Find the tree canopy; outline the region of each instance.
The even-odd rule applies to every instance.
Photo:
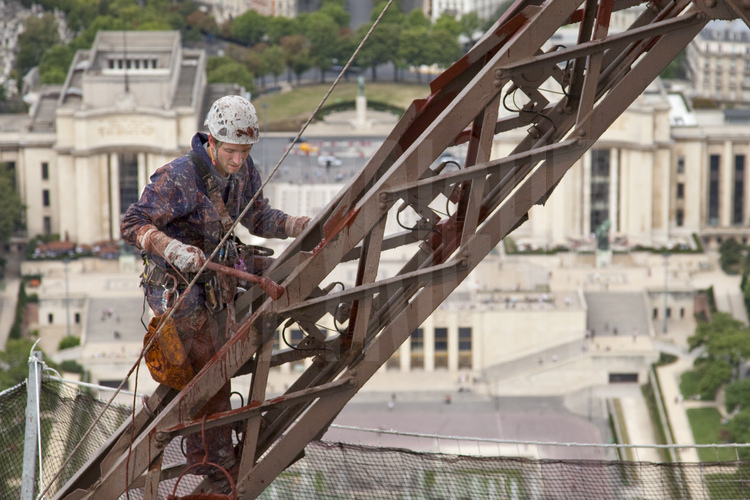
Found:
[[[728,379],[736,380],[739,376],[741,363],[750,356],[750,329],[740,321],[736,320],[726,313],[717,312],[710,323],[699,323],[693,335],[688,338],[688,344],[691,350],[701,348],[705,350],[701,362],[709,364],[718,363],[723,363],[730,367]],[[724,368],[713,368],[711,373],[716,374],[725,372]]]
[[[235,83],[243,87],[251,93],[254,89],[254,78],[252,73],[243,64],[225,56],[215,56],[208,59],[207,64],[207,79],[208,83]]]
[[[45,12],[41,17],[28,17],[24,22],[24,31],[18,38],[18,51],[16,57],[15,65],[19,75],[19,79],[23,77],[28,71],[39,64],[45,52],[52,47],[60,43],[60,39],[58,33],[58,24],[53,15]]]
[[[0,243],[8,242],[15,230],[19,228],[23,220],[23,213],[24,209],[20,195],[16,189],[13,173],[5,164],[0,164]]]

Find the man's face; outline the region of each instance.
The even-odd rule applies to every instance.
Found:
[[[217,148],[213,137],[209,137],[210,146],[214,152],[215,166],[219,174],[224,177],[238,172],[246,160],[252,148],[252,144],[233,144],[224,142]]]

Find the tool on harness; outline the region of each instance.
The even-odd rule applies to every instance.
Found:
[[[262,290],[270,296],[274,300],[278,300],[283,294],[285,290],[284,288],[273,281],[269,278],[261,277],[241,271],[209,261],[206,266],[206,268],[247,281],[258,284]]]
[[[177,289],[177,280],[173,275],[166,274],[164,278],[164,282],[162,286],[166,290],[162,296],[162,305],[164,311],[171,307],[170,302],[171,300],[173,304],[179,297],[179,292]],[[171,278],[171,287],[168,287],[167,284],[170,280]]]
[[[223,309],[224,303],[220,298],[221,296],[216,275],[213,278],[204,284],[205,304],[208,309],[214,313],[221,311]]]
[[[144,338],[144,347],[146,347],[159,329],[161,330],[158,336],[145,351],[144,359],[153,379],[158,382],[174,389],[180,390],[185,387],[195,374],[188,358],[187,353],[175,327],[174,322],[171,318],[165,321],[167,314],[151,318],[148,330]]]

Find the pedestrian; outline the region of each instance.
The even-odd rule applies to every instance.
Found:
[[[216,307],[233,301],[235,287],[217,286],[228,277],[210,272],[203,273],[196,284],[188,292],[187,287],[251,200],[257,194],[252,207],[239,222],[255,235],[267,238],[297,237],[309,223],[310,218],[291,216],[271,207],[260,191],[261,177],[249,154],[259,137],[258,118],[253,105],[243,97],[232,95],[220,98],[212,104],[204,123],[209,133],[196,132],[191,141],[191,151],[156,170],[138,201],[129,207],[121,223],[121,234],[124,240],[142,251],[145,267],[142,284],[149,305],[157,317],[165,318],[179,294],[181,301],[172,314],[173,326],[183,346],[189,362],[180,374],[189,380],[214,356],[225,340],[218,330]],[[217,464],[237,475],[238,465],[232,439],[232,425],[205,430],[209,462]],[[227,382],[194,417],[195,419],[230,410],[231,382]],[[228,493],[229,482],[224,474],[211,466],[195,466],[189,472],[208,477],[214,492]],[[199,433],[186,436],[186,454],[189,467],[204,461],[204,444]],[[226,266],[228,253],[233,250],[234,264],[243,263],[234,236],[230,236],[221,251]],[[166,383],[153,368],[151,375],[161,383]]]

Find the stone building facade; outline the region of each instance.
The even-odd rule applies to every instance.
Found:
[[[733,21],[711,21],[688,47],[687,52],[688,69],[695,97],[717,101],[724,104],[745,105],[750,99],[750,29],[740,20]]]

